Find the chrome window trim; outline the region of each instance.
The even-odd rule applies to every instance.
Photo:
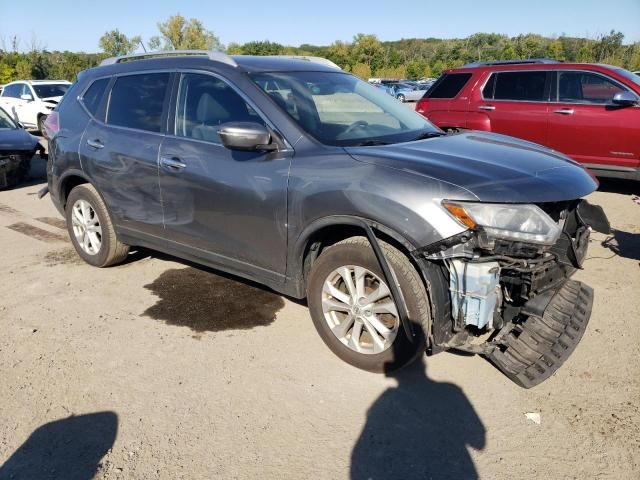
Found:
[[[553,104],[553,105],[564,104],[594,106],[606,106],[612,104],[602,104],[590,102],[562,102],[554,100],[545,100],[541,101],[531,100],[519,100],[497,99],[486,99],[483,94],[483,90],[492,75],[500,73],[517,72],[538,72],[543,71],[548,73],[559,72],[569,72],[590,73],[598,75],[619,85],[624,89],[632,93],[640,98],[634,91],[630,90],[627,86],[612,78],[602,73],[590,70],[572,69],[520,69],[516,70],[498,70],[490,71],[489,74],[482,84],[480,91],[480,97],[482,101],[489,102],[511,102],[522,103]],[[559,75],[557,75],[555,84],[555,98],[558,99],[558,89]],[[640,105],[637,105],[632,108],[639,108]],[[552,92],[554,88],[554,85],[552,85]],[[495,86],[494,91],[495,94]]]
[[[232,82],[222,75],[218,73],[199,69],[180,69],[175,72],[180,76],[176,93],[173,131],[167,129],[166,136],[171,138],[175,138],[183,140],[190,140],[211,145],[216,145],[225,148],[221,143],[211,141],[196,139],[175,134],[177,127],[177,115],[179,106],[180,90],[183,79],[183,74],[199,74],[213,77],[221,81],[231,88],[236,93],[255,111],[264,123],[281,137],[284,140],[286,147],[278,152],[294,151],[290,143],[286,138],[267,117],[261,109],[256,106],[255,102],[248,97],[244,92],[235,86]]]

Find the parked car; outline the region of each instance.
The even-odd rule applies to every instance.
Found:
[[[67,81],[33,80],[27,81],[16,81],[5,85],[0,96],[0,106],[12,114],[14,118],[27,128],[42,130],[45,119],[58,103],[71,84]]]
[[[441,128],[456,131],[467,129],[497,132],[529,140],[561,152],[591,169],[597,175],[640,180],[640,78],[625,69],[606,65],[562,63],[539,59],[519,61],[477,63],[446,71],[418,104],[416,110]]]
[[[66,217],[70,238],[79,256],[93,266],[104,267],[124,261],[131,246],[144,246],[251,279],[287,295],[307,299],[314,325],[330,349],[346,362],[377,373],[401,367],[420,355],[453,348],[486,356],[519,385],[530,387],[550,376],[573,351],[586,328],[592,306],[592,289],[569,278],[585,258],[590,228],[607,231],[608,225],[603,212],[580,198],[596,190],[597,183],[583,167],[557,152],[514,138],[481,132],[449,136],[410,109],[326,60],[309,57],[228,56],[218,53],[171,52],[171,56],[142,59],[138,56],[106,59],[100,67],[84,71],[45,124],[49,134],[48,190],[57,209]]]
[[[409,84],[402,82],[396,82],[398,83],[387,84],[387,86],[391,88],[395,97],[401,102],[412,101],[417,101],[421,99],[425,94],[425,90],[421,88],[413,86]]]
[[[33,156],[39,148],[38,139],[24,130],[6,111],[0,108],[0,189],[4,189],[9,187],[13,187],[23,180],[30,170],[31,160]]]

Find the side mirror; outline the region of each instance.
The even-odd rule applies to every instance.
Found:
[[[278,149],[277,145],[271,142],[271,134],[265,126],[258,123],[250,122],[229,122],[220,126],[218,133],[222,143],[225,147],[231,150],[256,151],[273,151]]]
[[[638,104],[638,97],[631,92],[627,91],[616,93],[612,99],[612,103],[616,105],[623,106],[632,106]]]
[[[29,101],[33,101],[33,96],[30,94],[23,94],[19,97],[23,100]]]

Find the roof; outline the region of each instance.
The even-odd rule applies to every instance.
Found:
[[[485,64],[478,65],[474,64],[469,64],[461,67],[453,68],[446,70],[447,73],[460,72],[488,71],[501,70],[499,71],[516,70],[557,70],[580,69],[597,71],[610,70],[618,67],[604,64],[586,63],[555,62],[529,62],[525,63],[509,62],[489,62]]]
[[[176,50],[172,51],[151,52],[107,58],[100,65],[100,67],[114,65],[126,65],[132,68],[122,67],[126,70],[135,70],[135,65],[144,66],[155,65],[161,67],[171,65],[180,67],[211,62],[217,65],[249,72],[286,71],[332,71],[341,70],[338,66],[329,60],[323,58],[311,56],[259,56],[237,55],[230,56],[220,52],[201,50]]]
[[[31,85],[46,84],[68,84],[72,83],[66,80],[15,80],[11,82],[4,85],[0,85],[1,87],[5,87],[11,84],[16,83],[26,83]]]

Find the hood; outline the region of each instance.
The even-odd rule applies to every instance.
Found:
[[[35,150],[38,143],[38,139],[23,129],[20,128],[16,129],[0,128],[0,152],[27,151]]]
[[[479,132],[468,132],[463,134],[449,135],[420,141],[383,146],[363,147],[346,147],[347,152],[358,161],[376,164],[448,182],[467,190],[480,200],[488,202],[535,203],[563,201],[580,198],[596,190],[599,183],[579,164],[559,153],[533,143],[498,134]]]

